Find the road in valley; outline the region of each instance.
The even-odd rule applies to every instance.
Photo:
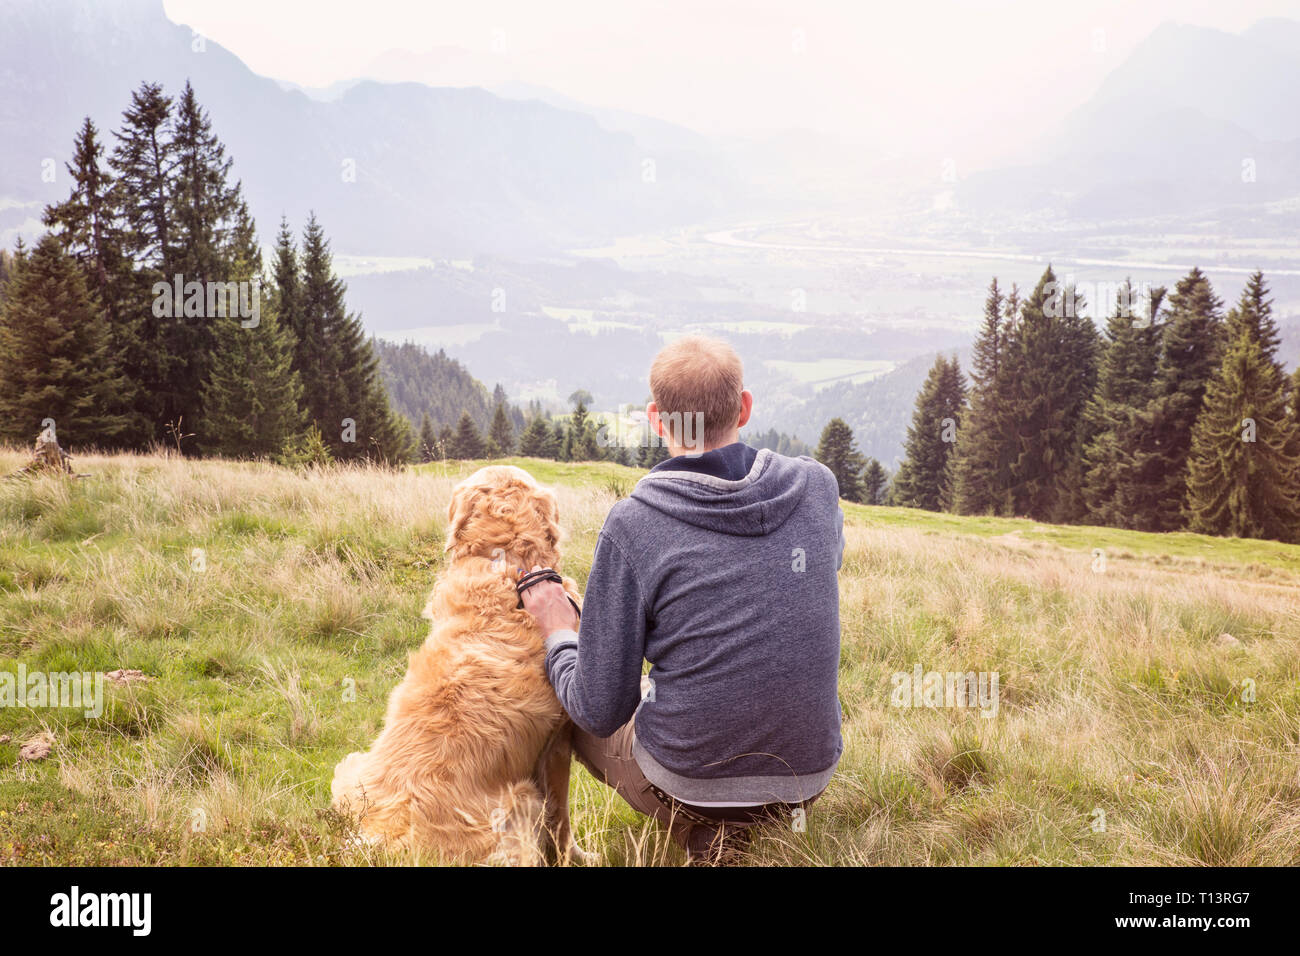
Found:
[[[1051,264],[1059,266],[1087,266],[1134,270],[1166,271],[1184,274],[1193,269],[1193,264],[1183,264],[1105,259],[963,249],[938,249],[919,247],[877,247],[757,241],[740,237],[737,233],[753,232],[758,227],[750,226],[717,231],[704,235],[705,241],[717,245],[778,251],[823,252],[868,255],[919,256],[938,258],[957,258]],[[1204,264],[1200,267],[1206,272],[1245,275],[1254,274],[1255,268]],[[1285,269],[1269,268],[1264,270],[1268,276],[1300,276],[1300,269]]]

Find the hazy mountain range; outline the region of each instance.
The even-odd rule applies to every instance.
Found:
[[[1007,169],[974,175],[963,184],[962,199],[978,206],[1008,206],[1018,209],[1063,209],[1077,216],[1100,219],[1196,212],[1224,205],[1257,204],[1300,194],[1300,20],[1266,19],[1239,34],[1168,22],[1151,33],[1104,81],[1088,102],[1064,116],[1056,129]]]
[[[166,19],[161,0],[6,0],[0,14],[0,238],[36,218],[42,203],[65,195],[63,168],[79,119],[88,114],[106,131],[114,128],[133,88],[149,78],[175,91],[189,78],[232,154],[257,219],[268,232],[282,212],[299,222],[314,207],[342,250],[375,255],[537,254],[727,214],[752,215],[759,196],[776,205],[811,172],[837,179],[845,191],[879,171],[881,158],[823,136],[792,131],[749,141],[711,140],[673,123],[619,110],[592,108],[561,94],[493,71],[491,58],[447,47],[419,54],[396,50],[377,59],[362,78],[307,92],[253,73],[231,52]],[[1109,75],[1089,102],[1062,118],[1057,130],[1005,169],[966,176],[957,192],[965,204],[1068,209],[1097,217],[1193,210],[1217,203],[1258,203],[1300,192],[1300,21],[1271,19],[1238,34],[1175,24],[1161,26]],[[482,78],[492,89],[382,80]]]
[[[225,48],[167,20],[160,0],[4,0],[0,19],[0,233],[39,217],[41,204],[67,195],[64,165],[82,116],[90,115],[105,133],[115,128],[133,90],[143,80],[159,81],[176,93],[189,78],[231,155],[263,234],[270,236],[282,212],[299,224],[313,207],[340,249],[378,255],[541,254],[618,235],[696,221],[723,210],[735,185],[720,164],[695,154],[655,156],[652,175],[647,175],[646,151],[629,133],[606,129],[591,116],[531,99],[506,99],[481,89],[433,88],[417,84],[356,83],[331,102],[321,102],[252,72]]]
[[[624,111],[594,108],[517,78],[494,75],[483,56],[444,47],[421,54],[394,51],[376,60],[364,78],[307,93],[253,73],[231,52],[166,19],[161,0],[5,0],[0,18],[0,234],[32,221],[43,202],[64,196],[62,165],[81,117],[88,114],[107,131],[114,128],[134,86],[149,78],[177,91],[190,78],[232,154],[257,218],[269,230],[282,212],[298,221],[314,207],[343,250],[378,255],[533,254],[731,213],[751,215],[757,181],[766,196],[814,169],[850,187],[854,168],[866,178],[880,159],[823,136],[795,132],[748,141],[712,141],[679,125]],[[1110,74],[1089,102],[1062,119],[1058,130],[1008,169],[967,177],[960,192],[966,202],[1069,203],[1096,216],[1193,208],[1213,202],[1256,202],[1292,194],[1300,187],[1300,113],[1293,98],[1300,87],[1300,21],[1262,21],[1240,34],[1166,23]],[[484,77],[493,89],[376,80]],[[1242,163],[1254,163],[1254,181],[1242,184]],[[55,159],[55,182],[48,179],[47,159]]]

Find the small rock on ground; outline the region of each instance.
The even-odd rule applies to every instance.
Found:
[[[141,670],[135,669],[119,669],[114,671],[105,673],[105,678],[112,683],[117,684],[127,684],[135,682],[148,682],[154,680],[154,678],[144,674]]]
[[[19,750],[19,761],[35,761],[43,759],[49,755],[52,749],[53,739],[49,734],[42,734],[28,741]]]

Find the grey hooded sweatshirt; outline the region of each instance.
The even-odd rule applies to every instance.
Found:
[[[753,461],[733,479],[682,458],[661,464],[611,509],[598,538],[578,632],[556,631],[547,637],[546,671],[564,707],[575,722],[594,736],[609,737],[635,714],[633,754],[649,781],[686,803],[795,803],[815,796],[827,785],[842,752],[837,684],[840,647],[837,573],[843,555],[843,520],[835,477],[826,467],[806,457],[792,458],[738,444],[725,447],[716,461]],[[641,699],[642,659],[650,661],[653,688]]]

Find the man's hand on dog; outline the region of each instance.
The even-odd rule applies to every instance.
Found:
[[[544,635],[549,635],[561,630],[577,631],[579,626],[579,618],[562,585],[553,581],[544,581],[527,589],[522,596],[522,601],[526,610],[536,618]],[[543,570],[538,564],[530,570],[535,571]]]

